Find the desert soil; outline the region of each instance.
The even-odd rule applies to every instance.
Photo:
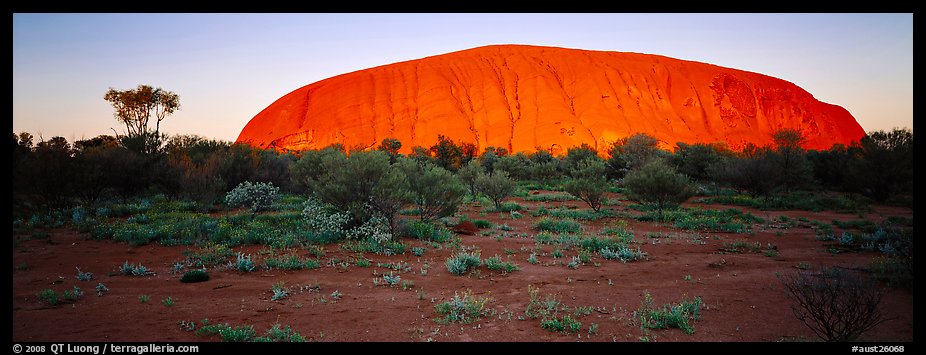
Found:
[[[793,273],[803,263],[861,270],[879,256],[877,252],[828,253],[829,242],[816,241],[814,232],[808,225],[785,228],[754,224],[755,235],[684,231],[668,225],[626,219],[641,249],[648,254],[647,260],[627,263],[605,260],[594,253],[591,262],[573,270],[566,265],[577,252],[575,248],[554,259],[551,245],[544,245],[535,265],[526,261],[535,244],[531,227],[538,218],[522,211],[524,218],[512,219],[509,213],[483,213],[479,205],[466,204],[460,211],[473,219],[484,219],[513,228],[506,233],[526,236],[495,238],[503,232],[495,229],[494,236],[462,235],[462,245],[478,247],[483,258],[497,254],[520,266],[520,271],[505,274],[482,268],[466,276],[452,276],[444,265],[452,250],[429,248],[422,240],[404,239],[408,246],[427,249],[420,258],[409,252],[394,257],[365,253],[373,265],[364,269],[352,263],[356,254],[341,249],[337,244],[326,245],[319,269],[295,271],[272,270],[242,273],[232,270],[210,269],[210,281],[188,284],[179,282],[180,275],[169,273],[174,262],[185,258],[183,252],[197,247],[150,245],[135,247],[111,241],[95,240],[69,229],[52,229],[48,238],[23,241],[13,247],[13,341],[219,341],[219,337],[201,337],[180,327],[182,321],[253,325],[259,335],[276,323],[288,325],[311,341],[638,341],[647,334],[631,321],[647,290],[659,305],[700,296],[705,306],[691,336],[677,329],[648,331],[650,341],[814,341],[816,336],[797,319],[775,273]],[[541,328],[538,320],[520,320],[529,301],[528,286],[540,287],[540,295],[554,294],[568,307],[593,307],[592,313],[577,318],[583,325],[580,333],[555,333]],[[865,341],[913,341],[913,309],[911,292],[882,285],[884,294],[880,310],[890,319],[862,337]],[[436,323],[435,305],[467,290],[492,300],[486,305],[496,313],[468,325]],[[718,209],[737,208],[770,220],[782,215],[823,221],[860,219],[860,215],[829,212],[785,211],[762,211],[735,206],[685,204],[689,206]],[[400,262],[407,262],[412,269],[399,275],[415,285],[409,289],[373,285],[374,276],[390,271],[376,264]],[[77,285],[87,294],[76,302],[49,307],[35,295],[48,287],[61,293]],[[779,256],[769,257],[760,252],[732,253],[721,251],[724,242],[742,241],[778,244]],[[910,209],[876,205],[863,219],[879,221],[891,216],[913,217]],[[117,271],[124,261],[144,264],[157,274],[146,277],[123,276]],[[534,202],[511,198],[531,210],[562,205],[588,208],[578,201]],[[283,280],[292,296],[272,302],[271,286]],[[595,235],[615,218],[583,223],[586,235]],[[75,266],[95,274],[92,281],[77,281]],[[233,250],[258,255],[265,246],[245,246]],[[99,298],[93,288],[102,281],[111,291]],[[346,269],[337,265],[325,265],[332,258],[351,263]],[[587,329],[592,322],[599,325],[597,333],[589,336]],[[648,232],[669,234],[661,238],[649,238]],[[330,296],[336,289],[344,296],[337,301]],[[174,304],[168,308],[161,301],[170,296]],[[149,295],[149,302],[139,302],[139,295]],[[298,250],[299,255],[313,257],[305,250]],[[625,211],[623,205],[606,207]],[[28,264],[24,271],[14,266]]]

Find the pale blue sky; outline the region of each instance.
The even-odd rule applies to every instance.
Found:
[[[13,132],[25,131],[48,138],[59,135],[72,140],[112,133],[110,127],[122,132],[103,96],[107,88],[128,89],[144,83],[179,93],[183,109],[162,124],[163,132],[195,134],[232,141],[252,117],[281,96],[306,84],[356,70],[486,45],[512,43],[585,49],[649,53],[725,66],[774,76],[797,84],[822,101],[843,106],[853,114],[866,131],[913,126],[913,14],[13,14]]]

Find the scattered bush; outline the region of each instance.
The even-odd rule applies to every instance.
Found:
[[[629,248],[625,246],[619,246],[615,249],[605,248],[600,250],[599,252],[601,256],[605,259],[610,260],[619,260],[623,262],[634,261],[639,260],[645,257],[646,253],[642,252],[639,247],[635,250]]]
[[[514,181],[510,179],[508,173],[503,171],[499,171],[491,175],[480,175],[476,180],[476,189],[493,201],[495,210],[501,211],[501,204],[504,199],[512,194],[515,189],[515,185]]]
[[[687,177],[678,173],[661,159],[655,159],[641,167],[640,170],[630,172],[623,180],[623,185],[627,188],[629,197],[637,202],[654,204],[661,214],[664,209],[677,205],[692,196],[694,192],[693,188]]]
[[[479,320],[481,317],[491,315],[490,310],[486,310],[486,305],[491,299],[484,297],[478,297],[468,290],[462,296],[458,293],[455,293],[454,297],[447,301],[435,305],[436,312],[444,317],[435,319],[435,321],[442,324],[459,323],[468,324]]]
[[[125,261],[121,268],[123,275],[132,276],[147,276],[151,273],[148,268],[144,266],[140,263],[137,265],[131,264],[127,261]]]
[[[271,300],[276,301],[284,299],[290,296],[289,292],[282,281],[275,283],[272,287],[271,292],[272,290],[272,295]]]
[[[255,266],[252,260],[250,255],[245,256],[244,254],[239,252],[237,255],[237,259],[233,267],[240,272],[251,272],[255,270]]]
[[[186,283],[192,283],[208,281],[210,277],[205,270],[198,269],[194,270],[190,270],[184,273],[180,280],[181,282]]]
[[[582,227],[578,222],[566,219],[556,219],[545,217],[534,223],[533,229],[540,231],[548,231],[560,233],[578,233]]]
[[[461,252],[446,261],[446,265],[449,272],[454,275],[464,275],[472,269],[478,267],[481,263],[481,259],[478,253],[471,253]]]
[[[226,194],[225,200],[228,205],[233,206],[245,206],[251,210],[253,216],[262,211],[269,209],[275,201],[279,199],[279,188],[268,182],[259,182],[253,183],[249,181],[245,181]]]
[[[643,329],[659,329],[676,328],[680,329],[687,334],[693,334],[694,328],[689,322],[700,319],[700,311],[702,304],[700,297],[696,297],[693,301],[686,301],[673,305],[667,304],[657,308],[652,297],[647,290],[645,291],[643,300],[639,308],[633,312],[633,318]]]
[[[45,289],[37,293],[38,298],[46,303],[51,306],[55,306],[59,303],[60,295],[53,290],[49,289]]]
[[[109,291],[108,287],[107,287],[102,283],[98,283],[98,284],[95,288],[97,295],[101,297],[102,296]]]
[[[605,165],[601,160],[596,157],[589,157],[578,162],[574,170],[571,171],[571,178],[564,183],[564,190],[588,204],[595,212],[599,211],[602,205],[604,194],[608,189],[609,185],[605,175]]]
[[[81,281],[89,281],[93,279],[93,274],[90,272],[83,272],[78,268],[76,268],[77,272],[77,279]]]
[[[432,220],[453,215],[461,203],[467,188],[449,171],[430,163],[418,163],[410,159],[399,159],[396,164],[404,174],[408,182],[408,188],[414,202],[420,212],[419,216],[423,220]]]
[[[486,265],[489,270],[496,271],[501,271],[504,273],[508,273],[520,270],[517,266],[512,264],[509,262],[503,262],[500,256],[496,255],[495,256],[488,258],[483,261],[484,265]]]

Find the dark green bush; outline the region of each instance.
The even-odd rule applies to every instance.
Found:
[[[198,269],[196,270],[190,270],[184,273],[180,280],[181,282],[186,283],[192,283],[208,281],[210,278],[206,271]]]

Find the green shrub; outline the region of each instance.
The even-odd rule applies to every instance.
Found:
[[[579,199],[587,203],[595,212],[599,211],[602,205],[604,194],[608,190],[609,185],[605,175],[605,165],[601,160],[596,157],[588,157],[578,162],[575,168],[570,173],[572,177],[564,183],[564,189],[569,193]]]
[[[395,236],[398,228],[398,214],[413,198],[405,175],[398,163],[391,165],[389,155],[381,151],[359,151],[353,153],[348,157],[341,152],[335,152],[324,155],[320,158],[318,174],[306,179],[306,184],[320,202],[333,206],[334,210],[349,215],[348,226],[363,225],[375,217],[383,219],[388,230],[389,239]]]
[[[186,283],[192,283],[208,281],[210,277],[205,270],[198,269],[194,270],[190,270],[184,273],[180,280],[181,282]]]
[[[287,255],[276,258],[266,258],[264,262],[267,268],[272,269],[292,270],[313,269],[318,268],[319,264],[317,260],[314,260],[301,258],[295,255]]]
[[[304,342],[306,341],[305,337],[294,331],[288,325],[284,327],[279,323],[275,323],[271,328],[266,331],[266,336],[258,337],[253,340],[256,342]]]
[[[541,320],[541,326],[543,329],[547,329],[552,332],[566,332],[577,333],[581,328],[582,324],[567,314],[568,315],[563,315],[561,319],[555,316]]]
[[[478,253],[471,253],[461,252],[456,255],[446,260],[446,265],[449,272],[454,275],[462,275],[477,267],[481,264],[481,259]]]
[[[242,253],[239,252],[237,255],[237,260],[235,264],[235,268],[240,272],[251,272],[255,270],[255,266],[251,258],[250,254],[246,256]]]
[[[458,293],[455,293],[454,297],[447,301],[435,305],[436,312],[444,317],[435,319],[435,321],[442,324],[459,323],[469,324],[478,320],[482,317],[490,315],[490,310],[486,310],[486,304],[491,300],[484,297],[477,297],[473,295],[472,291],[467,290],[462,296]]]
[[[591,221],[614,216],[613,212],[609,210],[602,210],[596,211],[592,210],[572,209],[560,207],[549,209],[543,206],[542,206],[530,214],[534,216],[548,216],[558,218],[567,218],[581,220]]]
[[[135,264],[131,264],[127,261],[125,261],[121,268],[123,275],[130,276],[147,276],[151,274],[150,270],[144,266],[140,263],[136,265]]]
[[[403,171],[408,183],[408,189],[412,196],[412,201],[416,204],[421,220],[432,220],[453,215],[459,207],[466,192],[466,187],[450,171],[430,163],[419,163],[410,159],[402,158],[397,161],[396,165]]]
[[[528,201],[545,202],[550,202],[573,201],[579,199],[570,194],[558,193],[552,193],[550,194],[541,194],[531,195],[524,199]]]
[[[410,236],[422,240],[438,242],[443,242],[447,240],[452,236],[452,232],[440,226],[435,226],[433,222],[427,221],[412,221],[405,224],[406,233]]]
[[[45,289],[37,293],[37,297],[46,303],[51,306],[55,306],[59,303],[60,295],[53,290],[49,289]]]
[[[276,301],[281,300],[286,298],[290,295],[288,290],[285,286],[285,284],[281,281],[276,283],[272,286],[271,292],[272,290],[272,295],[271,300]]]
[[[93,274],[90,272],[83,272],[78,268],[76,268],[77,272],[77,279],[81,281],[89,281],[93,279]]]
[[[509,262],[503,262],[500,256],[496,255],[495,256],[488,258],[483,261],[484,265],[486,265],[489,270],[496,271],[503,271],[504,273],[508,273],[520,270],[517,266],[512,264]]]
[[[249,181],[244,181],[232,190],[227,193],[225,200],[228,205],[233,206],[245,206],[251,210],[253,216],[262,211],[269,209],[275,201],[279,199],[279,188],[268,182],[259,182],[253,183]]]
[[[745,233],[751,229],[751,224],[764,222],[764,220],[753,215],[736,209],[729,209],[721,211],[706,209],[700,209],[680,208],[678,209],[665,211],[658,214],[648,213],[636,218],[641,221],[653,221],[672,222],[674,226],[688,230],[701,230],[722,232]]]
[[[607,172],[610,177],[617,178],[623,177],[630,171],[639,169],[648,162],[663,156],[668,155],[668,152],[662,151],[658,146],[658,140],[654,137],[646,133],[637,133],[630,136],[621,138],[614,142],[609,148],[608,153],[609,157],[607,161]]]
[[[627,191],[630,198],[638,202],[654,204],[660,213],[665,209],[679,204],[685,201],[695,193],[688,178],[678,173],[670,166],[661,159],[654,159],[643,166],[638,170],[631,171],[623,180],[623,184]]]
[[[421,256],[424,254],[425,250],[424,248],[420,247],[414,247],[410,249],[412,250],[413,255],[417,256]]]
[[[645,257],[646,253],[642,252],[639,247],[635,250],[631,249],[628,247],[621,245],[612,250],[611,248],[607,247],[599,250],[600,255],[605,259],[610,260],[619,260],[623,262],[634,261],[639,260]]]
[[[656,307],[652,298],[648,291],[645,291],[643,300],[639,308],[633,312],[633,318],[643,329],[661,329],[676,328],[680,329],[687,334],[692,334],[694,331],[691,321],[700,319],[700,311],[702,304],[700,297],[696,297],[693,301],[683,301],[675,305],[667,304],[660,307]]]
[[[572,220],[560,219],[554,219],[547,217],[545,217],[534,223],[533,229],[540,231],[548,231],[560,233],[578,233],[581,229],[581,224]]]
[[[497,171],[491,175],[480,175],[475,182],[477,190],[492,200],[496,211],[502,211],[501,203],[506,197],[511,196],[515,189],[515,184],[513,180],[509,178],[508,173],[503,171]]]
[[[494,225],[492,223],[486,220],[480,220],[482,219],[478,220],[474,220],[472,221],[476,227],[483,229],[486,228],[490,228]]]

